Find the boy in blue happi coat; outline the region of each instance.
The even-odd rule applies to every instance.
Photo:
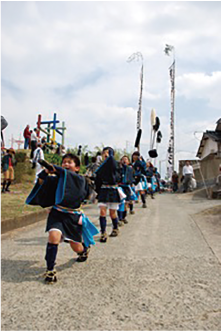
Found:
[[[130,166],[130,161],[127,155],[125,155],[121,158],[120,163],[120,177],[119,186],[123,191],[126,196],[125,200],[124,209],[123,211],[119,209],[118,212],[119,221],[119,225],[122,226],[123,224],[127,224],[128,222],[126,218],[127,214],[127,208],[129,207],[131,215],[132,214],[134,214],[133,207],[133,200],[135,200],[135,194],[132,189],[132,187],[134,179],[134,171],[131,165]]]
[[[135,180],[134,178],[135,189],[136,193],[139,192],[143,204],[142,205],[143,208],[147,208],[146,202],[146,198],[145,191],[147,190],[148,186],[147,187],[146,172],[146,163],[138,151],[137,151],[132,154],[132,165],[134,170],[135,170],[134,176]]]
[[[155,182],[154,171],[154,167],[150,161],[148,160],[147,159],[146,168],[146,176],[148,184],[148,192],[146,192],[150,194],[152,199],[154,199],[155,187]]]
[[[82,202],[89,196],[89,187],[85,177],[78,174],[80,167],[80,160],[76,155],[69,153],[62,157],[62,168],[55,165],[51,166],[51,170],[44,169],[38,176],[38,181],[25,202],[31,205],[39,205],[43,207],[52,207],[47,220],[46,231],[49,233],[45,259],[47,266],[47,270],[45,276],[45,283],[53,283],[57,281],[56,272],[54,268],[59,244],[63,240],[69,243],[73,251],[78,254],[77,262],[84,262],[88,257],[90,248],[90,244],[95,244],[93,237],[99,232],[83,213],[80,208]]]
[[[108,236],[106,231],[107,221],[106,217],[108,208],[109,214],[112,221],[112,225],[113,229],[110,235],[112,237],[116,237],[119,233],[117,213],[118,208],[121,201],[121,194],[126,195],[123,194],[118,186],[119,178],[119,170],[118,165],[114,157],[114,150],[110,147],[105,147],[102,152],[103,163],[100,166],[95,172],[96,177],[95,180],[96,189],[98,202],[98,206],[100,210],[100,225],[101,233],[100,242],[106,243]]]

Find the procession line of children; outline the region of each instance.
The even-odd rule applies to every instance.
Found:
[[[45,169],[39,173],[37,182],[28,197],[26,203],[32,205],[39,205],[43,207],[52,207],[47,220],[46,229],[48,233],[48,240],[45,257],[47,269],[45,276],[45,281],[48,285],[57,282],[57,277],[55,267],[59,243],[63,241],[68,242],[72,250],[78,254],[77,262],[83,262],[87,260],[90,250],[90,246],[95,244],[93,237],[99,233],[98,229],[94,225],[86,216],[81,209],[81,203],[90,196],[91,189],[86,176],[79,175],[80,163],[78,156],[70,153],[63,156],[61,167],[55,165],[51,166],[50,170]],[[110,237],[116,237],[119,233],[119,226],[129,223],[126,219],[127,209],[129,209],[130,214],[134,214],[133,203],[137,198],[135,193],[139,192],[143,203],[142,207],[146,208],[146,190],[148,190],[148,184],[146,178],[146,165],[144,161],[140,156],[138,152],[133,153],[131,166],[128,156],[124,155],[118,164],[114,157],[114,150],[110,147],[104,147],[102,154],[103,162],[96,170],[93,177],[100,213],[99,217],[100,227],[100,242],[104,243],[108,240],[107,227],[107,210],[112,222],[112,229]]]

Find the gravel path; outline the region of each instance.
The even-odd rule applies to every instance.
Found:
[[[143,209],[136,204],[136,214],[128,217],[129,223],[120,229],[120,235],[116,238],[110,238],[106,244],[98,243],[92,247],[89,259],[86,263],[76,263],[71,250],[66,243],[60,245],[57,261],[58,281],[55,285],[45,285],[41,276],[45,270],[44,254],[47,237],[44,231],[45,220],[2,236],[2,285],[1,314],[2,330],[168,330],[221,330],[220,319],[220,262],[218,256],[220,242],[216,243],[212,238],[213,233],[219,238],[217,229],[211,232],[208,238],[205,225],[189,216],[220,202],[203,200],[195,201],[181,198],[177,195],[164,194],[156,196],[155,200],[148,199],[148,209]],[[96,206],[90,206],[85,209],[86,214],[98,225],[98,211]],[[211,247],[210,242],[214,242],[214,248]],[[108,231],[112,232],[110,223]]]

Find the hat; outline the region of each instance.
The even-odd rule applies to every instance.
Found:
[[[112,147],[108,146],[103,148],[103,152],[106,150],[110,151],[109,152],[109,156],[114,156],[115,153]]]
[[[15,150],[13,148],[9,148],[9,154],[10,152],[15,154]]]

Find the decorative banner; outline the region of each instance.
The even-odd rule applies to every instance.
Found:
[[[175,96],[175,59],[169,69],[171,86],[171,103],[170,122],[170,135],[168,153],[168,161],[167,168],[168,178],[171,178],[172,174],[174,170],[174,114]]]
[[[142,99],[143,83],[143,64],[141,68],[140,81],[141,81],[140,88],[139,104],[137,115],[137,130],[138,132],[140,128],[141,130],[141,117],[142,103]]]
[[[135,147],[138,148],[139,148],[140,142],[142,131],[140,128],[137,133],[137,136],[135,142]]]
[[[140,89],[139,104],[137,114],[137,133],[138,135],[138,131],[141,129],[141,116],[142,104],[142,100],[143,82],[143,57],[141,53],[139,52],[135,53],[134,53],[128,58],[127,62],[130,62],[136,59],[137,61],[140,60],[142,61],[141,71],[140,78],[141,83],[140,85]],[[138,152],[140,148],[138,144]]]
[[[167,167],[167,174],[169,179],[170,179],[174,170],[174,120],[174,114],[175,94],[175,51],[174,46],[166,44],[165,50],[164,51],[166,55],[170,55],[172,51],[173,53],[173,57],[174,59],[172,64],[169,69],[170,78],[171,86],[171,103],[170,122],[170,134],[169,145],[167,153],[168,155],[167,160],[168,158]]]

